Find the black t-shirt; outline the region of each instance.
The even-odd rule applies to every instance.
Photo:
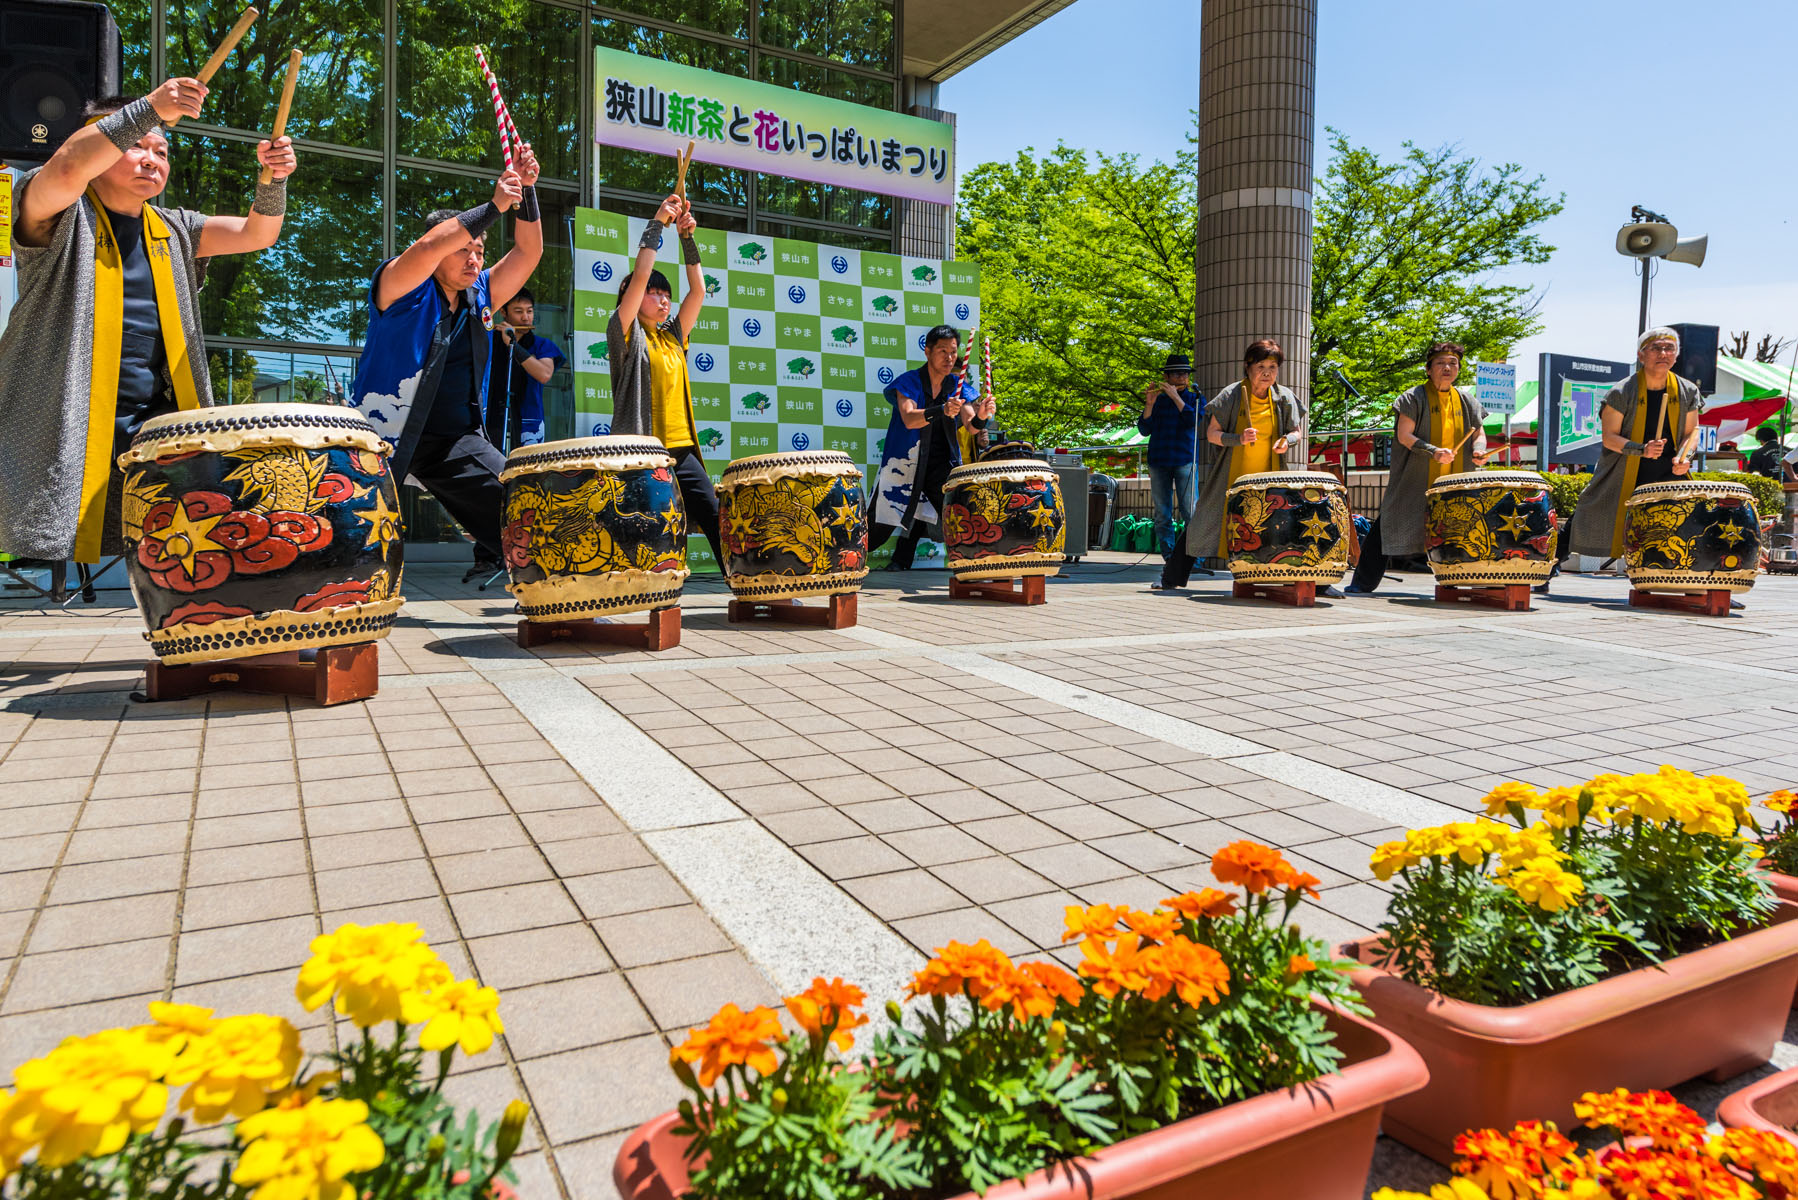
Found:
[[[1758,447],[1750,456],[1748,462],[1748,471],[1777,480],[1782,479],[1781,461],[1783,457],[1782,448],[1777,444],[1769,444]]]
[[[1675,478],[1672,469],[1672,464],[1681,442],[1680,431],[1668,432],[1667,420],[1671,414],[1663,415],[1666,409],[1666,393],[1664,389],[1648,390],[1646,394],[1646,417],[1643,440],[1645,444],[1662,438],[1667,442],[1660,457],[1651,459],[1644,455],[1639,457],[1636,486],[1669,481]]]
[[[465,297],[454,313],[445,314],[444,324],[447,328],[447,353],[424,432],[431,435],[455,437],[468,432],[480,424],[474,365],[474,349],[469,308]],[[482,329],[479,335],[488,336]]]
[[[115,413],[115,443],[122,449],[149,418],[177,409],[162,378],[166,355],[162,338],[154,282],[144,241],[141,214],[120,214],[108,210],[107,216],[119,245],[123,271],[123,313],[117,407]]]

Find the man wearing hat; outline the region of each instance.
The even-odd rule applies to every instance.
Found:
[[[1145,389],[1143,412],[1137,423],[1139,433],[1149,438],[1145,461],[1150,475],[1157,549],[1166,561],[1175,548],[1174,521],[1193,510],[1198,415],[1205,407],[1205,398],[1190,386],[1192,364],[1187,354],[1169,354],[1163,366],[1163,381]]]
[[[1697,426],[1705,404],[1696,384],[1671,372],[1679,353],[1679,336],[1673,329],[1658,327],[1646,330],[1638,340],[1638,369],[1606,394],[1601,411],[1602,451],[1591,482],[1584,488],[1562,544],[1561,558],[1570,552],[1605,559],[1623,556],[1625,503],[1637,487],[1685,476],[1691,471],[1690,462],[1677,456]],[[1546,593],[1546,583],[1535,589]]]

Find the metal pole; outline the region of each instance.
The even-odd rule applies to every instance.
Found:
[[[1646,330],[1649,310],[1650,275],[1653,259],[1640,259],[1642,278],[1640,298],[1638,333],[1639,338]]]

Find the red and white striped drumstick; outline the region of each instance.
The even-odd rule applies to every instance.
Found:
[[[499,84],[486,59],[482,48],[478,45],[474,47],[481,71],[489,89],[499,135],[505,168],[510,171],[514,166],[513,143],[521,143],[507,106],[501,94]]]
[[[985,397],[990,399],[994,394],[994,388],[992,378],[992,360],[990,336],[985,334],[982,329],[983,352],[982,361],[982,384]]]

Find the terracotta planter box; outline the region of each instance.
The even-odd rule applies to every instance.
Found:
[[[1768,869],[1768,880],[1777,898],[1783,901],[1798,903],[1798,877],[1782,874]],[[1798,989],[1795,989],[1791,1007],[1798,1010]]]
[[[1128,1196],[1150,1200],[1189,1200],[1194,1196],[1228,1197],[1232,1200],[1361,1200],[1384,1104],[1422,1088],[1429,1078],[1416,1052],[1388,1033],[1354,1017],[1332,1012],[1329,1023],[1346,1058],[1340,1071],[1303,1088],[1263,1095],[1123,1141],[1085,1158],[988,1190],[991,1200],[1111,1200]],[[636,1129],[620,1149],[613,1178],[622,1200],[677,1200],[689,1187],[684,1141],[671,1132],[679,1117],[670,1112]],[[975,1200],[970,1192],[954,1200]]]
[[[1441,1163],[1451,1162],[1453,1138],[1469,1128],[1507,1129],[1525,1119],[1553,1120],[1564,1129],[1576,1125],[1571,1105],[1585,1091],[1665,1089],[1703,1074],[1720,1082],[1766,1062],[1781,1036],[1798,978],[1798,905],[1783,901],[1768,926],[1722,943],[1549,998],[1513,1007],[1490,1007],[1444,998],[1373,965],[1375,938],[1347,944],[1338,952],[1366,964],[1351,973],[1379,1024],[1416,1048],[1430,1069],[1430,1086],[1388,1105],[1383,1131]]]
[[[1792,1068],[1763,1078],[1731,1094],[1718,1106],[1717,1119],[1727,1128],[1747,1128],[1774,1132],[1797,1144],[1798,1134],[1793,1131],[1798,1124],[1798,1068]]]

